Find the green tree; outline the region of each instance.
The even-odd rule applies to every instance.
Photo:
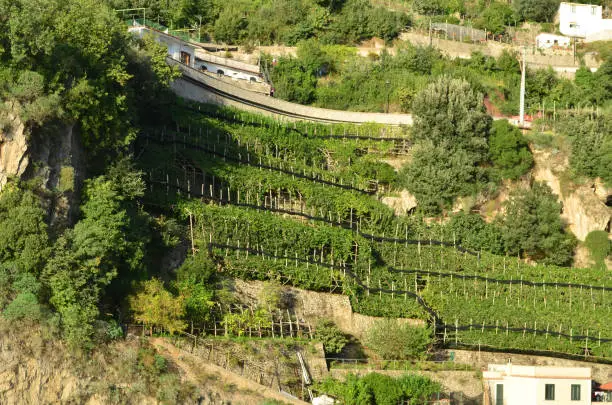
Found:
[[[571,140],[571,145],[570,166],[573,172],[577,175],[592,178],[600,177],[606,184],[612,184],[612,136],[610,136],[612,129],[612,121],[610,118],[610,113],[604,113],[599,117],[592,119],[582,116],[570,117],[559,122],[557,129]]]
[[[49,240],[47,233],[47,226],[45,222],[46,215],[41,205],[41,201],[32,191],[25,189],[20,185],[11,182],[6,185],[0,195],[0,263],[13,266],[20,273],[28,272],[35,275],[39,275],[50,253]]]
[[[475,27],[485,29],[493,34],[499,35],[505,32],[506,26],[510,25],[514,20],[515,15],[513,9],[507,4],[496,2],[492,2],[489,6],[484,9],[484,11],[476,21]]]
[[[120,159],[117,164],[108,170],[108,174],[89,180],[84,190],[85,200],[81,207],[82,217],[72,229],[67,230],[54,246],[52,259],[48,261],[44,271],[44,277],[48,282],[51,294],[50,302],[60,314],[63,327],[68,341],[75,346],[91,347],[94,330],[94,322],[99,314],[98,306],[108,287],[118,275],[122,276],[142,269],[147,244],[150,239],[148,217],[139,210],[133,200],[143,194],[143,184],[139,173],[132,171],[129,162]],[[111,288],[112,294],[117,294],[120,288]]]
[[[561,205],[549,187],[543,183],[535,182],[530,189],[520,189],[513,192],[505,204],[505,212],[501,222],[501,227],[506,249],[509,254],[527,256],[544,264],[567,265],[571,264],[575,242],[574,238],[564,232],[564,224],[560,216]]]
[[[134,314],[134,319],[146,325],[161,327],[172,334],[178,331],[183,331],[187,325],[182,319],[185,313],[185,298],[182,296],[175,297],[168,291],[164,287],[163,283],[158,279],[151,279],[143,283],[142,287],[142,291],[129,298],[130,307]]]
[[[400,324],[397,320],[387,319],[378,322],[369,330],[366,339],[366,344],[379,356],[384,359],[417,359],[425,357],[428,349],[432,343],[431,332],[428,328],[406,324]]]
[[[486,113],[483,102],[483,96],[472,89],[469,83],[465,80],[444,76],[439,78],[416,96],[413,103],[414,125],[412,130],[415,141],[430,140],[437,146],[441,145],[444,141],[454,149],[461,149],[474,154],[475,163],[481,160],[487,155],[487,139],[492,120]]]
[[[237,8],[231,7],[225,7],[216,20],[214,27],[214,34],[215,40],[222,43],[233,44],[241,42],[245,38],[248,25],[248,21],[244,17],[244,12]]]
[[[594,99],[598,104],[602,104],[606,101],[612,99],[612,56],[608,56],[600,66],[597,71],[594,75],[594,82],[598,84],[595,87],[595,95]]]
[[[476,165],[472,154],[445,141],[438,146],[429,141],[417,143],[413,150],[413,158],[411,162],[402,168],[399,174],[398,184],[410,191],[417,199],[419,209],[427,213],[438,213],[451,205],[457,196],[475,194],[486,178],[484,170]]]
[[[487,139],[492,120],[484,110],[482,95],[472,90],[468,82],[462,79],[454,79],[444,76],[432,83],[415,97],[413,104],[414,123],[412,133],[416,143],[412,161],[402,169],[399,178],[399,184],[403,185],[417,197],[419,208],[426,212],[437,213],[444,207],[451,205],[455,197],[477,192],[486,177],[485,170],[478,166],[485,161],[488,151]]]
[[[186,319],[190,321],[192,327],[195,325],[201,326],[211,318],[212,311],[214,304],[214,293],[213,288],[215,267],[211,260],[204,254],[200,254],[187,258],[177,271],[176,289],[179,295],[184,297],[185,301],[185,309]]]
[[[447,4],[448,4],[446,0],[412,0],[412,6],[413,10],[420,14],[429,15],[441,14],[445,14],[447,10]]]
[[[533,158],[527,142],[517,128],[511,125],[505,120],[497,120],[493,125],[489,141],[490,147],[490,155],[495,169],[502,178],[517,179],[528,171],[531,167],[533,163]]]
[[[278,64],[272,71],[272,77],[277,96],[288,101],[292,101],[302,104],[309,104],[313,102],[315,97],[315,91],[317,83],[315,72],[308,69],[298,60],[293,58],[281,58]]]
[[[503,254],[504,250],[503,239],[501,231],[497,225],[485,222],[480,215],[462,212],[451,216],[448,227],[453,234],[454,241],[466,248],[478,251],[482,250],[497,254]]]
[[[550,22],[559,8],[560,0],[515,0],[513,3],[517,13],[523,21]]]

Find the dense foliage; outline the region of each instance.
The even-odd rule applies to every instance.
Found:
[[[428,212],[439,212],[442,208],[450,206],[456,197],[478,192],[486,178],[486,174],[479,166],[487,157],[489,129],[491,125],[491,118],[486,114],[482,105],[482,95],[474,91],[466,81],[443,77],[430,85],[414,99],[413,108],[415,120],[412,133],[417,144],[412,162],[403,168],[400,175],[406,188],[415,195],[419,203],[419,208]]]
[[[517,179],[528,171],[531,167],[533,163],[533,158],[527,142],[521,133],[519,129],[511,125],[506,120],[499,120],[493,123],[489,141],[491,162],[494,164],[494,170],[498,173],[501,178]]]
[[[28,139],[37,143],[42,136],[56,136],[55,131],[69,124],[80,138],[72,142],[84,146],[87,161],[83,168],[91,177],[84,185],[80,209],[74,208],[76,224],[72,227],[57,222],[49,232],[46,225],[54,208],[54,194],[82,189],[74,184],[60,184],[57,191],[45,189],[38,178],[24,184],[11,180],[1,193],[0,262],[3,296],[0,304],[7,318],[38,320],[58,325],[72,347],[91,347],[97,338],[107,339],[117,335],[102,319],[120,305],[131,282],[146,273],[150,252],[147,248],[157,243],[157,229],[151,216],[143,211],[136,201],[143,196],[144,186],[140,173],[133,168],[129,159],[121,157],[135,138],[137,126],[144,120],[163,119],[164,114],[158,114],[167,99],[169,82],[177,74],[165,64],[166,50],[151,39],[137,40],[128,35],[123,24],[112,10],[102,3],[86,0],[64,1],[22,1],[0,2],[0,92],[3,102],[0,109],[1,128],[23,123]]]
[[[585,240],[585,245],[589,250],[591,258],[594,262],[595,267],[598,268],[606,269],[606,260],[612,251],[612,244],[608,237],[608,232],[604,231],[591,231],[587,236]]]
[[[371,403],[392,405],[408,401],[416,403],[425,403],[435,394],[440,392],[442,388],[439,383],[434,382],[426,377],[415,375],[406,375],[399,378],[395,378],[375,373],[369,373],[361,378],[350,373],[343,382],[329,378],[318,384],[317,388],[337,398],[347,405],[366,405]]]
[[[428,350],[432,344],[431,331],[425,327],[406,324],[401,324],[394,320],[388,320],[380,321],[370,329],[366,338],[367,347],[383,359],[413,359],[426,358]]]
[[[171,2],[153,0],[148,2],[148,18],[176,28],[188,27],[200,31],[200,37],[204,38],[209,37],[218,42],[233,44],[257,44],[268,45],[280,43],[290,45],[309,38],[316,38],[325,43],[352,43],[375,37],[391,40],[409,23],[409,17],[404,14],[373,6],[369,0],[288,0],[274,1],[268,0],[255,2],[240,0],[186,0]],[[142,7],[142,3],[134,0],[108,0],[116,8]],[[134,14],[124,13],[125,18]],[[141,18],[143,15],[133,15]]]
[[[570,166],[573,172],[578,175],[590,178],[595,178],[599,177],[607,184],[612,184],[612,121],[610,113],[605,113],[600,116],[595,118],[580,115],[575,117],[569,117],[559,122],[556,126],[560,132],[570,139],[571,145]]]
[[[564,232],[565,225],[560,217],[561,205],[558,201],[557,197],[545,183],[535,182],[530,190],[516,190],[506,203],[506,213],[502,225],[502,231],[505,247],[510,255],[523,254],[541,262],[559,265],[566,265],[571,262],[575,243],[573,237]]]
[[[332,355],[340,353],[348,342],[346,335],[342,333],[334,323],[329,320],[323,319],[318,322],[315,331],[315,337],[323,343],[323,347],[327,355],[331,354]]]
[[[436,78],[443,75],[468,81],[474,91],[483,94],[489,103],[505,115],[517,115],[519,110],[520,70],[516,53],[505,51],[496,59],[475,51],[470,59],[452,59],[445,57],[433,47],[414,46],[408,43],[396,43],[394,56],[384,51],[379,55],[372,54],[367,58],[357,55],[355,48],[323,45],[313,40],[299,43],[297,57],[280,57],[271,69],[271,79],[278,91],[276,95],[287,100],[335,109],[361,111],[412,111],[414,97]],[[579,69],[574,80],[559,77],[552,69],[528,69],[526,87],[526,107],[528,113],[547,112],[552,118],[553,112],[595,106],[606,107],[612,98],[612,57],[607,57],[598,72],[592,73],[586,66]],[[266,63],[272,67],[271,59]]]
[[[37,126],[53,118],[78,122],[83,143],[90,153],[100,154],[124,147],[135,138],[133,126],[141,118],[136,112],[138,103],[155,98],[164,87],[165,79],[173,73],[157,55],[165,50],[151,42],[140,44],[142,51],[131,49],[132,40],[112,10],[96,1],[82,0],[36,2],[24,1],[0,3],[0,42],[3,51],[0,55],[0,93],[14,100],[21,107],[12,110],[19,112],[23,120]],[[156,113],[157,104],[153,102],[148,111]]]

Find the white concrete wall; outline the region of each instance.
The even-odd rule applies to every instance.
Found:
[[[208,61],[204,61],[198,60],[196,67],[201,69],[203,66],[208,71],[212,73],[217,73],[222,70],[224,76],[230,77],[234,79],[245,80],[250,81],[261,82],[263,81],[261,77],[254,73],[246,72],[231,68],[225,65],[221,65],[213,63]]]
[[[153,35],[156,41],[166,46],[170,57],[176,60],[180,60],[181,51],[190,54],[190,67],[195,67],[195,47],[180,39],[166,34],[159,31],[153,30],[147,27],[139,25],[140,26],[133,26],[128,28],[128,31],[142,38],[146,35],[151,34]]]
[[[537,388],[535,405],[591,405],[591,380],[577,379],[571,379],[567,378],[563,379],[545,378],[540,378],[536,380],[537,382]],[[555,400],[545,400],[545,384],[555,384]],[[581,386],[580,395],[580,401],[571,401],[571,384],[576,384]]]
[[[539,48],[551,48],[555,46],[562,47],[569,47],[571,38],[563,36],[550,34],[544,34],[537,35],[536,40],[536,46]],[[557,43],[554,42],[557,41]]]
[[[588,34],[605,30],[607,24],[602,17],[602,7],[596,5],[584,4],[568,3],[562,2],[559,10],[560,32],[565,35],[586,38]]]
[[[509,363],[504,365],[500,364],[488,364],[488,370],[483,372],[483,377],[489,390],[492,405],[496,405],[497,385],[503,384],[503,405],[587,405],[591,403],[591,369],[587,367],[572,368],[568,367],[545,367],[514,365]],[[545,400],[545,386],[552,383],[555,387],[554,400]],[[571,385],[580,385],[580,400],[572,401],[571,396]]]
[[[604,41],[612,40],[612,27],[611,28],[601,31],[587,34],[585,41],[585,42]],[[611,25],[612,25],[612,20],[603,20],[606,21],[610,21]]]

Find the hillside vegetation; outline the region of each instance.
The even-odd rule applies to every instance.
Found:
[[[125,323],[138,323],[144,331],[186,335],[212,330],[247,340],[277,334],[276,324],[291,315],[279,292],[279,283],[348,296],[355,312],[375,316],[421,318],[427,326],[399,328],[393,343],[407,344],[402,336],[414,336],[414,348],[401,348],[402,357],[423,359],[433,347],[491,347],[497,350],[550,351],[558,355],[588,355],[607,362],[612,356],[610,273],[602,264],[610,250],[599,234],[587,240],[597,262],[593,269],[570,269],[575,241],[561,220],[559,198],[546,186],[526,178],[534,159],[522,134],[506,122],[494,122],[483,107],[483,91],[475,77],[482,68],[445,60],[429,49],[412,48],[390,60],[404,60],[394,68],[399,76],[402,64],[431,59],[437,74],[417,73],[422,85],[410,98],[415,120],[413,128],[283,122],[253,114],[178,100],[168,87],[178,73],[165,64],[166,50],[152,40],[129,37],[119,16],[106,5],[92,0],[44,1],[0,1],[0,88],[3,143],[13,126],[23,128],[31,148],[73,133],[68,155],[82,156],[83,163],[30,161],[26,171],[9,179],[0,192],[0,313],[9,330],[34,326],[49,332],[40,339],[65,343],[72,356],[86,359],[109,348],[123,336]],[[570,165],[577,177],[609,179],[610,117],[605,112],[566,114],[549,124],[572,141]],[[194,394],[188,386],[178,387],[176,374],[145,345],[126,349],[132,356],[116,367],[127,367],[134,385],[149,384],[135,394],[179,401]],[[488,223],[469,206],[465,212],[451,212],[459,197],[481,202],[494,197],[503,181],[517,186],[504,204],[505,211]],[[231,287],[233,278],[268,282],[257,304],[243,302]],[[380,201],[406,189],[417,197],[414,215],[399,214]],[[340,351],[346,340],[328,323],[322,323],[317,338],[325,341],[328,352]],[[336,395],[351,397],[351,386],[375,385],[374,398],[385,379],[370,377],[339,387]],[[592,89],[609,87],[610,74],[608,61],[596,76],[589,76]],[[407,378],[392,383],[398,398],[411,398]],[[541,97],[548,97],[557,80],[546,71],[534,77],[553,77],[543,81]],[[348,13],[348,3],[317,3],[332,13]],[[442,73],[454,67],[467,69],[473,80]],[[498,78],[516,77],[514,58],[506,54],[509,69]],[[123,395],[102,384],[104,394],[121,402]],[[57,184],[50,181],[53,165],[60,167]],[[405,163],[397,172],[388,162],[391,158]],[[55,222],[64,208],[75,214]],[[70,195],[70,208],[57,202]],[[435,386],[424,380],[420,385],[432,391]]]
[[[490,103],[505,115],[517,115],[519,107],[520,74],[519,59],[516,53],[505,51],[499,58],[488,57],[475,52],[470,59],[450,59],[434,48],[400,44],[395,46],[395,56],[383,51],[380,55],[372,54],[370,58],[359,57],[354,48],[323,45],[319,42],[311,40],[298,44],[297,57],[281,57],[271,72],[271,78],[279,97],[294,102],[341,110],[409,112],[414,110],[414,97],[433,80],[444,75],[468,81],[472,88],[485,95]],[[579,69],[574,80],[559,77],[552,69],[528,69],[526,85],[526,111],[530,114],[547,113],[552,119],[553,109],[559,113],[567,110],[596,106],[604,110],[609,109],[612,91],[612,58],[607,57],[597,72],[593,73],[584,66]]]

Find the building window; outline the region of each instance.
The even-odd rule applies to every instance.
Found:
[[[591,9],[591,13],[592,15],[596,15],[597,6],[596,8],[596,6],[592,6]]]
[[[578,401],[582,398],[580,398],[581,390],[581,385],[577,384],[572,384],[571,387],[571,400],[574,401]]]
[[[503,405],[503,384],[497,384],[496,387],[496,398],[495,405]]]
[[[571,5],[571,11],[572,13],[576,13],[576,7],[575,5]]]
[[[191,57],[191,56],[189,53],[182,51],[180,53],[180,60],[183,64],[190,65]]]
[[[545,400],[555,400],[555,385],[553,384],[545,384]]]

